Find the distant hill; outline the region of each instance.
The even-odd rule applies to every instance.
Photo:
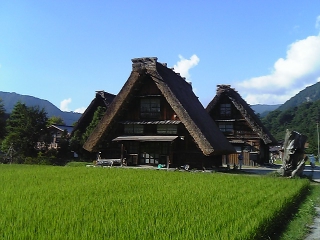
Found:
[[[264,125],[271,133],[277,140],[283,140],[285,133],[286,129],[297,131],[307,136],[308,138],[309,148],[305,151],[312,153],[317,153],[317,144],[318,134],[317,123],[320,119],[319,120],[320,106],[320,82],[317,83],[305,88],[276,109],[270,112],[261,119]]]
[[[265,116],[270,112],[276,109],[280,106],[281,106],[281,104],[273,105],[255,104],[257,105],[250,105],[253,110],[254,110],[256,114],[260,114],[261,117],[264,117]]]
[[[54,105],[48,101],[46,100],[40,99],[32,96],[22,95],[16,93],[2,92],[0,90],[0,97],[3,101],[4,107],[6,111],[6,113],[11,113],[16,103],[19,101],[25,104],[30,107],[31,106],[39,106],[40,108],[44,108],[47,113],[47,115],[49,118],[53,116],[57,116],[61,117],[64,121],[66,125],[72,125],[79,119],[81,115],[80,113],[70,112],[66,112],[62,111]]]
[[[297,94],[291,98],[283,104],[276,110],[278,110],[282,111],[287,110],[291,108],[296,107],[306,102],[312,102],[316,101],[320,99],[320,82],[315,83],[315,84],[305,88],[305,89],[301,91]]]

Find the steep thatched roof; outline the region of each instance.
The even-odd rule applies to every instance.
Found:
[[[140,83],[147,78],[154,82],[182,123],[188,131],[204,155],[221,154],[235,152],[233,147],[221,132],[205,110],[193,92],[191,85],[171,69],[167,68],[165,64],[158,63],[156,58],[140,58],[131,60],[133,61],[131,74],[121,90],[109,107],[105,115],[88,139],[84,145],[84,148],[89,151],[97,151],[97,147],[102,138],[107,136],[111,129],[112,123],[115,122],[129,101],[131,93],[140,87]]]
[[[52,125],[48,127],[48,129],[62,132],[67,131],[68,134],[72,134],[71,133],[73,129],[73,127],[72,126],[60,125],[56,124],[52,124]]]
[[[90,123],[92,120],[94,113],[97,109],[99,106],[104,107],[107,109],[115,97],[115,95],[104,91],[96,91],[95,97],[85,111],[81,116],[77,122],[72,132],[73,133],[77,130],[83,131]]]
[[[276,144],[277,142],[271,134],[264,126],[260,120],[249,105],[240,95],[235,89],[230,87],[230,85],[218,85],[217,88],[217,93],[216,95],[206,108],[207,112],[210,113],[214,108],[218,106],[220,99],[224,96],[228,97],[236,108],[238,110],[239,110],[242,115],[251,127],[253,131],[255,131],[258,135],[264,142],[266,144]]]

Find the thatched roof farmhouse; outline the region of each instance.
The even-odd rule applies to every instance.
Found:
[[[172,165],[176,165],[188,163],[198,165],[214,165],[221,163],[221,156],[236,151],[226,138],[203,107],[192,90],[192,86],[182,77],[164,64],[158,62],[156,58],[132,58],[132,71],[127,81],[112,102],[98,125],[85,143],[83,148],[94,153],[100,151],[107,157],[125,155],[132,163],[143,164],[157,164],[169,159]]]
[[[269,146],[275,145],[278,143],[261,122],[259,118],[254,112],[250,106],[240,95],[236,90],[229,85],[218,85],[217,88],[216,95],[206,108],[207,111],[213,120],[214,120],[226,137],[233,145],[239,153],[242,150],[246,151],[248,159],[246,160],[253,160],[259,163],[264,163],[269,161]]]

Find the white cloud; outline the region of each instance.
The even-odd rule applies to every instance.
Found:
[[[320,35],[317,36],[310,36],[305,39],[294,42],[288,48],[286,56],[287,57],[278,59],[275,63],[271,73],[268,75],[252,78],[241,82],[237,84],[236,88],[246,100],[249,104],[255,104],[259,103],[266,104],[275,104],[284,102],[292,97],[307,86],[311,85],[316,83],[320,76]]]
[[[75,108],[74,112],[81,113],[83,113],[86,109],[86,107],[81,107],[76,109]]]
[[[66,99],[63,99],[65,100],[61,101],[60,105],[60,109],[63,111],[69,111],[68,106],[71,102],[73,100],[70,98]]]
[[[318,17],[317,15],[316,21],[315,28],[320,30],[320,14]]]
[[[194,55],[196,54],[192,55],[190,59],[185,59],[183,56],[179,55],[180,61],[177,62],[175,66],[174,64],[174,70],[176,73],[180,73],[181,76],[187,78],[185,79],[189,81],[191,80],[189,72],[190,69],[198,64],[200,60],[197,56],[198,55]]]

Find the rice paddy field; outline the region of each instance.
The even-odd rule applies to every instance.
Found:
[[[298,179],[287,179],[271,177],[261,177],[213,173],[200,173],[147,170],[139,169],[38,166],[18,165],[0,165],[0,239],[140,239],[263,239],[272,236],[277,226],[283,224],[287,218],[291,206],[296,204],[298,198],[303,197],[309,186],[309,181]]]

